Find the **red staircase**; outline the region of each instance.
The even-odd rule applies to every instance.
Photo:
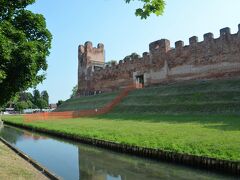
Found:
[[[93,116],[105,114],[109,112],[116,106],[127,96],[128,96],[129,92],[137,88],[139,88],[143,86],[139,84],[131,84],[122,90],[117,97],[114,98],[111,102],[107,104],[103,107],[98,109],[84,110],[75,111],[55,112],[46,112],[40,113],[28,114],[24,115],[24,122],[28,122],[46,120],[54,120],[67,119],[83,117]]]

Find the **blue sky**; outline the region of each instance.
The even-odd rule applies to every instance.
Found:
[[[232,34],[238,31],[237,27],[240,22],[240,0],[173,0],[166,0],[166,6],[165,13],[161,16],[157,17],[153,15],[146,20],[142,20],[134,15],[135,8],[142,6],[140,2],[136,1],[130,4],[125,4],[123,0],[38,0],[35,4],[28,8],[36,13],[40,13],[44,15],[46,19],[48,28],[53,35],[53,42],[50,56],[47,59],[49,66],[47,72],[47,79],[37,87],[40,90],[47,90],[50,96],[50,102],[54,103],[61,99],[65,100],[69,98],[73,86],[77,84],[77,50],[79,44],[83,44],[87,41],[92,41],[95,47],[99,42],[104,43],[106,52],[106,60],[120,60],[133,52],[141,54],[148,50],[148,46],[150,42],[164,38],[169,39],[173,48],[175,41],[182,40],[188,45],[188,38],[194,35],[198,36],[200,41],[203,39],[203,34],[209,32],[214,33],[215,37],[219,37],[219,29],[230,26]]]

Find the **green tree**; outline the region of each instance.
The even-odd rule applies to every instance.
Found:
[[[48,91],[42,91],[40,95],[39,89],[38,91],[36,88],[33,92],[33,104],[40,109],[48,108],[49,104],[49,96],[47,92]]]
[[[72,95],[71,93],[70,98],[73,98],[77,96],[78,85],[75,85],[72,90]]]
[[[48,105],[47,101],[42,98],[41,98],[37,100],[36,105],[37,105],[40,110],[41,108],[41,110],[45,108],[48,108]]]
[[[34,103],[37,107],[38,105],[37,104],[39,99],[41,98],[39,90],[35,89],[33,92],[33,105]]]
[[[52,35],[51,34],[46,27],[46,23],[44,17],[40,14],[35,14],[30,11],[25,9],[29,5],[35,2],[35,0],[0,0],[0,107],[7,102],[19,92],[35,86],[44,80],[47,67],[46,57],[49,55],[49,50],[51,46]]]
[[[21,92],[19,95],[19,100],[22,101],[29,101],[33,102],[33,95],[29,92]]]
[[[12,98],[11,99],[8,103],[7,102],[5,107],[14,107],[15,110],[18,111],[22,112],[24,109],[30,109],[35,108],[35,105],[33,103],[33,95],[29,92],[20,92],[22,93],[17,93],[17,95],[16,95]]]
[[[41,94],[41,98],[46,101],[48,107],[49,103],[49,96],[47,91],[45,90],[46,91],[42,91]]]
[[[15,104],[15,109],[14,107],[15,110],[20,112],[21,113],[24,111],[22,110],[29,108],[28,102],[24,101],[20,101]]]
[[[143,7],[141,8],[136,9],[135,14],[136,16],[140,16],[142,18],[140,19],[145,19],[151,15],[149,14],[153,14],[152,13],[157,15],[158,16],[163,14],[165,6],[165,1],[163,0],[138,0],[142,2],[143,2]],[[135,1],[133,0],[125,0],[126,3],[130,3],[131,1]]]
[[[10,108],[14,108],[16,103],[20,101],[20,96],[18,92],[15,96],[10,99],[11,100],[4,104],[6,105],[3,106],[1,107]]]
[[[64,101],[62,100],[58,100],[57,105],[58,108],[61,104],[63,104]]]

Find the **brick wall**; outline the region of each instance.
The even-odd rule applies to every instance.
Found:
[[[80,95],[92,94],[96,91],[107,92],[123,88],[129,84],[135,82],[138,75],[143,75],[144,79],[144,85],[147,86],[160,83],[164,83],[172,81],[179,81],[196,79],[217,78],[240,76],[240,25],[239,25],[237,34],[231,34],[230,28],[224,28],[220,30],[220,36],[216,39],[212,33],[205,33],[203,42],[198,42],[198,37],[194,36],[189,39],[189,45],[184,45],[184,41],[176,41],[174,49],[170,45],[170,41],[166,39],[163,39],[150,43],[148,52],[143,53],[142,57],[135,55],[129,56],[118,63],[110,66],[105,66],[101,69],[96,70],[96,71],[83,74],[79,73],[78,79],[79,77],[78,91]],[[87,54],[80,51],[79,56],[79,61],[84,58],[90,65],[92,60],[86,57]],[[89,41],[85,46],[81,46],[82,49],[86,49],[89,45]],[[82,71],[87,72],[86,67],[83,67]],[[90,43],[91,49],[93,45]],[[103,47],[101,52],[104,52]]]

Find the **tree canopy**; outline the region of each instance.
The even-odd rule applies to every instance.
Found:
[[[47,91],[45,90],[46,91],[42,91],[41,94],[42,99],[47,103],[48,106],[49,104],[49,96]]]
[[[35,0],[23,0],[19,1],[13,0],[0,0],[0,70],[0,106],[9,101],[17,93],[25,90],[36,85],[44,80],[47,67],[46,57],[48,56],[50,52],[52,36],[46,27],[45,18],[40,14],[35,14],[31,11],[24,9],[29,5],[35,2]]]
[[[137,0],[143,2],[143,7],[141,8],[136,9],[135,14],[136,16],[140,16],[142,18],[140,19],[145,19],[151,15],[152,13],[157,15],[158,16],[163,14],[165,6],[165,1],[163,0]],[[126,3],[130,3],[131,1],[135,1],[133,0],[125,0]]]
[[[57,105],[58,108],[61,104],[63,104],[64,101],[62,100],[58,100]]]
[[[70,96],[70,98],[73,98],[77,96],[78,85],[75,85],[72,90],[72,92]]]
[[[17,93],[17,94],[12,100],[7,103],[6,107],[14,107],[15,111],[17,111],[21,112],[25,109],[45,109],[49,108],[49,99],[48,92],[45,90],[40,93],[39,90],[35,89],[33,92],[33,94],[29,92],[23,92]]]

